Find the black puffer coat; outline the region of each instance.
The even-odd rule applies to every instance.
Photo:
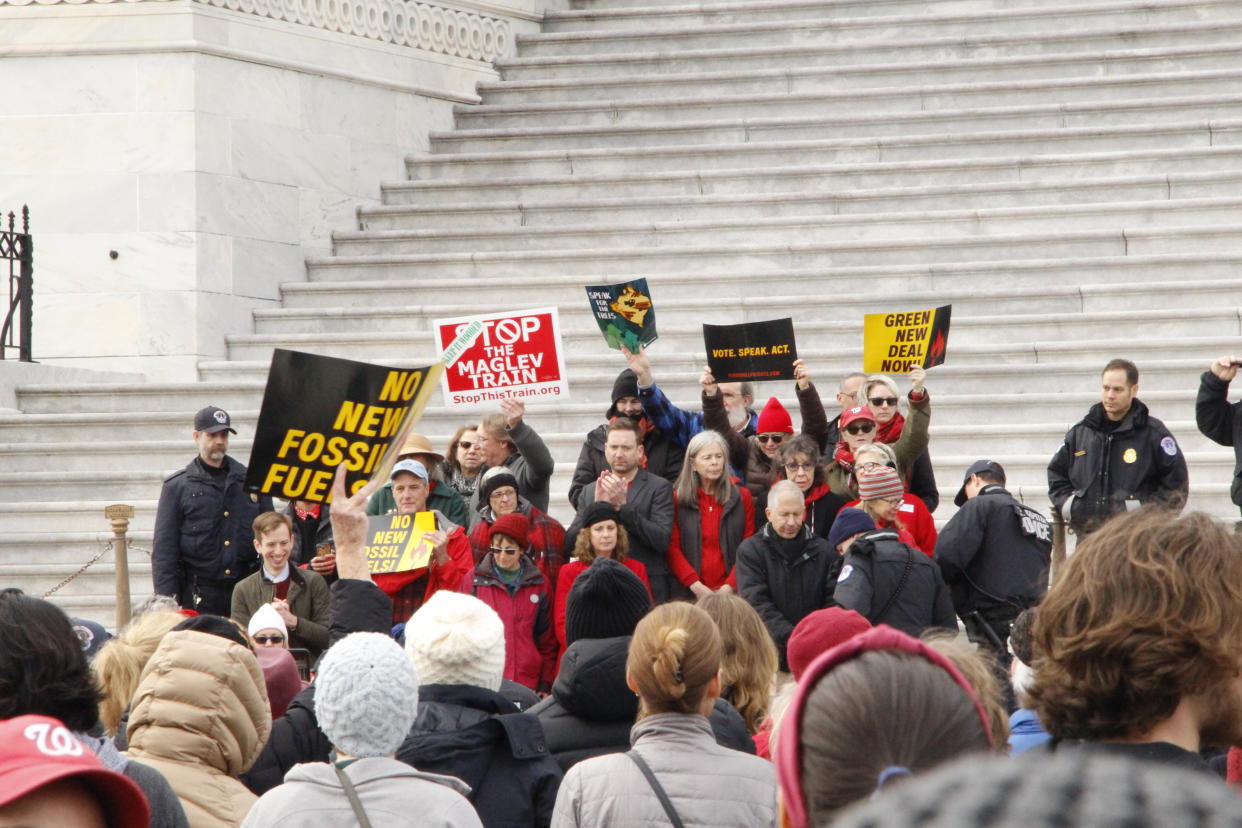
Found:
[[[916,637],[930,627],[942,627],[956,632],[957,624],[953,606],[939,568],[926,554],[899,541],[896,530],[872,530],[856,540],[848,547],[834,593],[834,600],[841,607],[857,611],[874,625],[885,624]]]
[[[550,755],[539,720],[531,714],[518,712],[511,702],[496,692],[470,685],[430,685],[419,686],[419,713],[409,734],[397,752],[397,758],[423,771],[458,777],[471,787],[470,799],[487,828],[507,826],[549,826],[562,772]]]
[[[625,670],[630,636],[604,639],[581,639],[570,645],[563,657],[560,670],[551,694],[529,711],[540,718],[549,749],[562,769],[566,771],[579,761],[601,755],[624,752],[630,749],[630,732],[638,713],[637,697],[625,684]],[[726,701],[718,698],[709,720],[718,745],[755,754],[755,745],[740,714]]]

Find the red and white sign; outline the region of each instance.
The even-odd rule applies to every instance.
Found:
[[[434,320],[433,327],[438,354],[448,363],[441,380],[445,398],[449,405],[458,407],[489,406],[495,401],[508,397],[551,400],[568,398],[568,391],[557,307],[550,307],[457,318]],[[446,361],[445,353],[475,322],[483,326],[466,348],[460,349],[460,341]]]

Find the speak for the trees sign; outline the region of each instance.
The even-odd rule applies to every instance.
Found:
[[[447,404],[458,407],[475,406],[508,397],[555,400],[567,398],[568,392],[557,309],[550,307],[437,320],[433,322],[437,349],[446,368],[442,376],[442,386]]]

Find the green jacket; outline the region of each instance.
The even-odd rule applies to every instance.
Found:
[[[314,660],[328,645],[330,596],[327,584],[323,577],[314,571],[299,569],[290,562],[290,577],[292,581],[287,598],[291,611],[299,618],[297,627],[289,631],[288,645],[292,648],[306,648]],[[262,569],[236,583],[232,594],[231,618],[245,628],[259,607],[275,599],[275,585],[264,578]]]
[[[458,492],[446,483],[433,479],[431,490],[428,495],[426,507],[427,511],[440,511],[444,516],[457,525],[465,527],[469,524],[469,516],[466,502]],[[396,506],[391,482],[384,485],[370,497],[367,508],[367,515],[382,515],[395,511]]]

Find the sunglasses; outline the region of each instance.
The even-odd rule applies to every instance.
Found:
[[[463,448],[468,450],[472,448],[476,444],[472,441],[459,441],[457,445],[459,448]]]
[[[794,473],[800,471],[810,471],[814,469],[816,464],[812,463],[788,463],[783,466],[787,473]]]
[[[495,554],[520,554],[522,550],[517,548],[510,548],[494,546],[488,546],[489,551]]]
[[[871,404],[878,407],[883,406],[893,407],[897,405],[899,401],[897,397],[873,397],[868,399]]]
[[[787,435],[780,433],[771,433],[769,434],[760,434],[756,435],[756,439],[761,442],[779,444],[784,440]]]
[[[845,429],[850,435],[867,434],[874,430],[874,424],[868,421],[866,421],[859,423],[853,423],[845,427]]]
[[[256,643],[263,644],[278,644],[283,643],[285,639],[283,636],[275,635],[257,635],[252,638]]]

